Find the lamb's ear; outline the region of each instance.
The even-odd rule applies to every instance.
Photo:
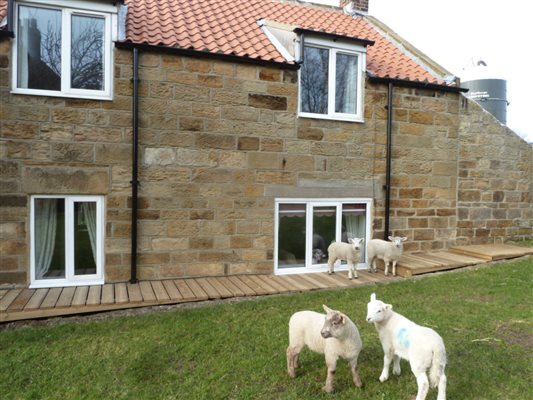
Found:
[[[394,237],[392,236],[388,236],[388,239],[391,241],[395,240],[394,239]]]
[[[402,237],[401,240],[402,242],[407,240],[409,238],[405,237]]]
[[[334,311],[327,306],[323,304],[323,308],[326,313],[330,313]]]
[[[372,301],[375,301],[376,299],[376,294],[374,293],[372,293],[370,297],[371,302]]]
[[[385,304],[385,309],[390,310],[392,310],[393,306],[390,304]]]
[[[346,316],[344,314],[340,313],[339,315],[340,315],[341,322],[343,325],[346,324]]]

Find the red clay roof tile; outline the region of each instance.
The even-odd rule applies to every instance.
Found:
[[[126,41],[143,44],[182,48],[247,57],[283,63],[287,62],[271,43],[257,23],[261,19],[271,20],[301,28],[374,41],[374,45],[367,48],[367,71],[374,76],[439,84],[445,84],[441,78],[430,73],[412,58],[379,32],[367,18],[359,16],[354,18],[344,14],[339,10],[313,6],[288,0],[124,0],[128,7],[126,27]],[[0,0],[0,20],[7,15],[7,0]]]
[[[275,0],[125,0],[128,6],[127,31],[127,41],[146,44],[192,49],[202,51],[206,49],[212,52],[255,58],[283,63],[287,61],[275,48],[260,28],[257,21],[263,19],[296,26],[301,28],[374,41],[375,45],[367,48],[367,70],[374,76],[406,80],[443,84],[442,79],[430,73],[385,37],[364,17],[352,17],[344,14],[339,10],[317,7],[295,2]]]

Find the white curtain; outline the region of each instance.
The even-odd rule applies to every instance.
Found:
[[[17,39],[18,46],[17,53],[18,51],[17,69],[18,67],[17,76],[18,82],[16,87],[23,88],[28,88],[29,67],[28,56],[29,26],[29,20],[26,18],[19,18],[18,41]]]
[[[336,96],[336,112],[355,114],[357,111],[356,107],[357,93],[357,64],[358,60],[356,55],[337,54],[337,59]]]
[[[54,252],[56,235],[57,221],[57,199],[35,199],[35,220],[34,224],[35,234],[35,271],[36,279],[40,279],[44,278],[50,267]]]
[[[96,234],[97,236],[96,227],[96,202],[83,202],[80,206],[84,216],[88,232],[90,240],[93,258],[96,266],[97,263],[96,250],[96,239],[97,241]]]
[[[365,217],[364,215],[356,215],[344,214],[346,224],[347,234],[347,238],[365,238],[365,232],[366,228]],[[362,255],[362,260],[364,260],[365,254],[363,246]]]

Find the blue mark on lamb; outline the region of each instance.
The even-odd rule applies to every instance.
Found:
[[[410,341],[408,336],[408,332],[406,328],[402,328],[398,331],[397,336],[398,343],[403,347],[408,348],[410,347]]]

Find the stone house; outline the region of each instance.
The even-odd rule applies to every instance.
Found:
[[[326,246],[333,240],[406,235],[406,252],[442,249],[457,244],[498,243],[514,237],[532,235],[533,148],[464,95],[457,79],[368,14],[368,1],[302,0],[192,0],[106,0],[1,0],[0,11],[0,284],[39,287],[94,284],[130,280],[251,273],[295,273],[325,270]]]

